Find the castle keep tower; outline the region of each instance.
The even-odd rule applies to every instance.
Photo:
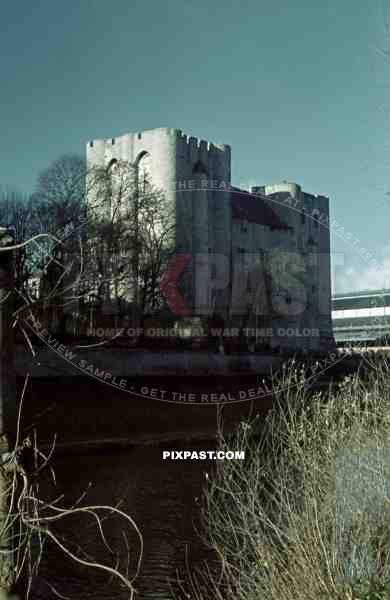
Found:
[[[192,255],[176,285],[193,315],[197,312],[195,306],[200,304],[228,310],[229,303],[229,289],[221,291],[215,296],[205,283],[205,270],[211,267],[208,260],[209,253],[218,253],[230,260],[231,244],[231,211],[228,191],[223,191],[230,186],[231,162],[231,151],[228,145],[215,144],[183,134],[179,129],[161,128],[135,133],[130,133],[114,138],[94,140],[87,143],[87,162],[89,166],[108,167],[116,161],[127,161],[134,170],[134,177],[140,179],[147,173],[154,188],[162,192],[175,224],[175,230],[172,253]],[[89,203],[93,205],[93,193],[91,193]]]

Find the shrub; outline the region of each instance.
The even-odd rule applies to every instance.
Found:
[[[243,423],[233,435],[220,439],[223,449],[246,451],[245,461],[224,461],[219,464],[207,490],[204,516],[210,543],[221,559],[222,571],[218,580],[206,573],[191,582],[195,597],[234,600],[367,600],[390,598],[390,399],[390,377],[386,370],[377,371],[365,383],[357,377],[347,378],[336,388],[324,393],[310,393],[304,381],[304,372],[286,368],[282,377],[274,381],[274,405],[264,421],[259,418]],[[202,594],[205,585],[209,591]]]

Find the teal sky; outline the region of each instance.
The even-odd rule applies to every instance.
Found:
[[[345,254],[345,265],[337,269],[336,290],[390,286],[390,174],[390,52],[390,11],[381,0],[246,0],[156,1],[121,0],[105,1],[14,0],[2,6],[0,37],[1,110],[0,183],[28,191],[32,189],[38,172],[63,153],[84,153],[84,143],[92,138],[109,137],[156,127],[177,127],[189,134],[232,146],[232,183],[261,184],[286,179],[300,183],[306,191],[330,196],[335,220],[362,241],[358,243],[381,265],[374,271],[357,252],[336,236],[334,250]]]

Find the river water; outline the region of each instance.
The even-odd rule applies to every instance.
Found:
[[[57,483],[55,487],[47,480],[42,482],[40,493],[46,498],[55,498],[64,492],[64,498],[59,505],[69,506],[76,502],[83,491],[88,490],[82,505],[115,505],[120,502],[120,507],[134,519],[143,535],[144,549],[141,572],[134,584],[138,591],[136,598],[149,599],[170,599],[169,590],[171,586],[176,587],[178,578],[188,578],[188,568],[192,573],[204,562],[212,562],[212,554],[202,541],[200,533],[200,506],[202,489],[206,481],[205,473],[210,472],[210,461],[163,460],[161,448],[144,446],[118,451],[91,453],[69,457],[63,456],[54,461]],[[45,549],[39,575],[34,580],[32,598],[46,599],[54,597],[46,581],[63,595],[81,600],[91,598],[102,600],[129,598],[129,594],[113,582],[107,586],[108,578],[100,576],[95,570],[79,567],[51,544]],[[92,557],[112,564],[111,556],[98,538],[96,523],[86,514],[64,520],[63,525],[54,529],[57,535],[64,536],[70,548],[75,549],[77,544]],[[140,547],[139,541],[133,529],[116,516],[104,522],[104,529],[108,544],[114,549],[122,552],[121,566],[125,568],[129,550],[130,574],[134,574]],[[186,450],[212,449],[215,443],[205,442],[186,444]],[[125,535],[129,548],[124,544],[123,535]]]
[[[46,501],[52,501],[63,494],[58,506],[69,507],[85,492],[81,505],[117,505],[134,519],[143,536],[144,551],[140,574],[134,583],[140,600],[173,598],[169,590],[180,579],[185,579],[203,565],[215,564],[215,557],[202,540],[200,522],[202,493],[215,463],[212,459],[196,460],[181,460],[163,459],[163,450],[213,450],[216,446],[217,425],[219,414],[218,406],[177,404],[130,396],[87,377],[66,377],[32,379],[25,397],[23,413],[22,434],[32,436],[35,429],[39,448],[47,452],[56,433],[56,448],[51,462],[56,476],[56,485],[52,482],[47,469],[39,475],[39,497]],[[32,599],[47,600],[56,597],[50,586],[54,587],[63,597],[102,600],[130,598],[114,581],[107,585],[107,577],[87,568],[78,566],[51,543],[45,546],[38,576],[32,582]],[[68,518],[53,530],[66,545],[80,556],[81,549],[86,552],[89,560],[97,559],[111,564],[116,551],[121,551],[122,567],[129,563],[129,574],[134,574],[140,546],[134,530],[116,517],[105,521],[105,534],[114,554],[109,553],[98,537],[96,523],[90,516],[84,514]],[[226,405],[223,415],[226,431],[255,408],[252,402]],[[270,398],[258,402],[257,408],[264,409],[272,402]],[[185,383],[176,381],[177,389],[189,389],[188,377]]]

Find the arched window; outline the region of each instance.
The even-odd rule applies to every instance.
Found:
[[[136,161],[137,183],[138,193],[142,195],[142,194],[146,194],[150,191],[152,183],[152,170],[151,157],[148,152],[144,151],[138,157]]]
[[[119,186],[118,185],[118,181],[120,178],[120,174],[119,163],[116,158],[112,158],[109,162],[106,169],[107,174],[104,178],[105,186],[106,200],[105,200],[107,209],[109,207],[110,214],[110,218],[113,219],[118,213],[121,203],[121,198],[117,191]]]

